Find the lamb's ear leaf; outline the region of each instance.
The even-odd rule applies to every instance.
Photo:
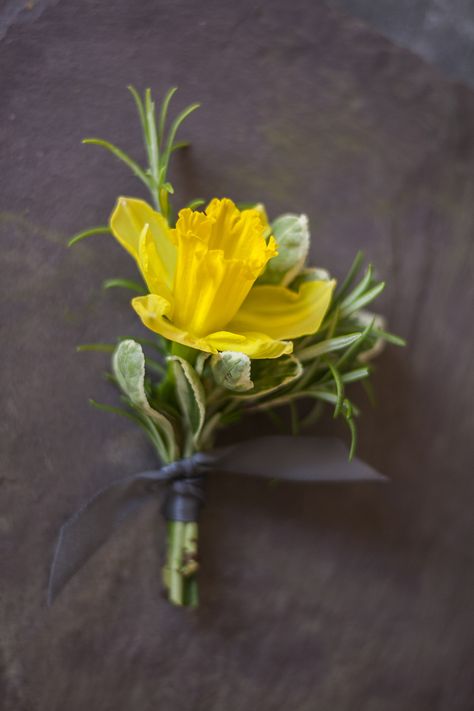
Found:
[[[215,380],[217,384],[230,390],[238,392],[244,392],[253,389],[253,383],[251,379],[251,362],[248,356],[239,352],[229,351],[224,351],[211,357],[211,369]]]
[[[166,443],[170,458],[175,458],[176,452],[176,446],[174,428],[167,416],[150,405],[145,390],[145,357],[141,345],[132,339],[127,339],[120,342],[114,352],[112,359],[112,368],[118,384],[120,388],[135,409],[147,416],[158,428]]]
[[[206,352],[201,351],[197,355],[194,368],[195,368],[196,372],[199,376],[202,376],[206,365],[206,361],[211,357],[211,354]]]
[[[178,356],[169,356],[167,360],[172,363],[173,371],[175,376],[177,396],[181,411],[184,417],[188,422],[192,432],[194,442],[197,443],[205,421],[206,407],[205,402],[205,392],[201,381],[196,371],[188,361]]]
[[[307,216],[289,213],[280,216],[271,224],[271,232],[274,236],[278,247],[278,255],[269,261],[264,272],[259,278],[259,283],[289,285],[303,267],[309,250],[310,242],[310,235]]]
[[[303,368],[299,360],[293,354],[270,360],[264,359],[252,360],[251,365],[251,373],[254,386],[252,390],[240,395],[240,397],[247,399],[256,399],[267,395],[298,379],[303,374]]]

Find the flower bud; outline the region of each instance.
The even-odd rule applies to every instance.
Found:
[[[303,267],[309,250],[310,236],[307,216],[303,214],[299,215],[289,213],[280,216],[271,224],[271,230],[277,242],[278,255],[274,257],[268,262],[265,270],[259,279],[259,283],[266,284],[275,284],[286,286],[293,280]]]
[[[251,367],[249,357],[241,353],[232,351],[224,351],[211,357],[211,365],[216,383],[230,390],[241,392],[249,390],[253,388],[253,383],[250,376]]]

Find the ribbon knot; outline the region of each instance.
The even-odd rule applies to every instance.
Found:
[[[208,470],[211,459],[211,457],[202,452],[198,452],[187,458],[177,460],[167,464],[161,468],[162,477],[171,480],[175,480],[188,479],[202,476],[204,472]]]
[[[198,453],[189,458],[176,461],[164,467],[162,471],[168,475],[167,489],[162,508],[162,513],[165,519],[169,521],[196,522],[201,508],[204,502],[204,463],[202,454]]]

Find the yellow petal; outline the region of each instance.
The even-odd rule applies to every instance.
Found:
[[[244,214],[251,210],[256,213],[259,217],[264,234],[265,238],[271,234],[271,229],[267,213],[265,207],[262,203],[256,203],[253,207],[242,210],[243,214]]]
[[[221,331],[209,335],[203,339],[209,346],[219,351],[228,351],[228,350],[240,352],[252,359],[271,359],[280,357],[282,355],[291,353],[293,349],[293,345],[291,341],[284,341],[276,340],[262,333],[252,332],[246,332],[238,333],[226,331]]]
[[[199,337],[178,327],[170,321],[168,317],[171,312],[171,305],[165,298],[152,294],[141,297],[137,297],[132,300],[132,306],[146,327],[168,339],[199,350],[215,354],[219,351],[231,350],[241,352],[254,359],[269,358],[275,358],[292,352],[293,343],[275,340],[261,333],[234,333],[223,331],[212,333],[204,337]]]
[[[188,238],[180,242],[174,292],[175,300],[173,319],[177,324],[200,336],[225,328],[230,320],[234,317],[255,281],[255,277],[244,261],[234,259],[225,260],[222,250],[209,250]]]
[[[173,243],[177,245],[179,235],[197,238],[204,243],[208,244],[210,239],[213,225],[213,221],[206,216],[203,212],[194,211],[189,208],[185,208],[180,210],[176,224],[176,228],[170,231]]]
[[[146,224],[143,228],[138,243],[138,263],[143,276],[148,287],[151,293],[156,294],[163,297],[172,303],[173,299],[171,290],[168,285],[167,280],[167,276],[157,251],[156,243],[153,237],[150,225]]]
[[[176,227],[172,234],[178,253],[174,286],[173,320],[176,325],[200,337],[212,332],[223,329],[236,314],[252,286],[270,258],[276,253],[275,243],[272,237],[267,244],[263,236],[263,229],[259,214],[255,211],[240,212],[229,199],[219,200],[215,199],[210,204],[205,214],[185,209],[180,212]]]
[[[275,339],[291,339],[314,333],[319,328],[330,303],[335,281],[316,281],[303,283],[297,293],[285,287],[265,285],[253,287],[245,301],[235,317],[228,326],[230,330],[239,332],[248,331],[254,331],[263,332]]]
[[[139,257],[139,242],[144,226],[149,225],[152,238],[154,242],[156,255],[149,269],[155,269],[160,278],[164,277],[167,284],[172,286],[176,263],[176,249],[170,238],[170,231],[167,222],[164,217],[144,201],[131,198],[120,197],[110,219],[110,226],[114,235],[122,246],[138,261]]]
[[[205,340],[190,334],[185,330],[176,326],[170,321],[168,317],[171,311],[171,303],[164,298],[153,294],[148,295],[132,299],[132,306],[145,326],[154,332],[172,341],[186,345],[196,349],[213,353],[217,353],[217,349],[212,344],[208,344]]]
[[[222,249],[226,259],[241,259],[252,265],[257,271],[257,275],[262,271],[269,259],[277,254],[275,239],[270,238],[268,245],[264,237],[265,231],[265,226],[262,221],[260,213],[256,209],[239,210],[229,198],[220,199],[214,198],[206,208],[206,214],[213,222],[212,234],[209,243],[209,249]]]

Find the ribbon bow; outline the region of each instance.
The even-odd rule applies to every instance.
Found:
[[[101,489],[61,527],[52,564],[48,592],[48,603],[52,604],[56,596],[72,577],[125,520],[156,496],[163,483],[167,486],[162,512],[167,521],[197,522],[200,508],[204,502],[203,475],[212,470],[284,481],[303,482],[334,482],[385,481],[385,477],[357,458],[349,462],[345,446],[337,439],[277,435],[256,438],[207,453],[197,453],[188,458],[169,463],[158,470],[141,472],[107,485]]]

